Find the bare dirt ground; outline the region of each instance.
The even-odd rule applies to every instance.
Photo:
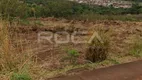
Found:
[[[138,61],[136,62],[135,62],[124,64],[113,66],[106,68],[99,69],[90,71],[83,72],[82,74],[77,75],[73,76],[69,76],[63,77],[52,79],[50,80],[142,80],[141,76],[142,74],[142,68],[141,70],[142,64],[141,65],[142,61]]]
[[[16,43],[20,42],[23,45],[27,45],[31,48],[33,53],[37,55],[38,62],[45,72],[46,77],[49,78],[62,75],[72,75],[77,74],[83,71],[95,69],[93,68],[100,68],[109,66],[117,64],[135,61],[141,59],[141,57],[137,57],[130,55],[130,53],[132,49],[134,43],[142,39],[142,22],[132,22],[112,21],[97,21],[91,22],[83,21],[79,21],[60,19],[48,18],[46,19],[40,19],[36,20],[30,19],[30,24],[26,25],[19,25],[13,30],[17,36],[15,36],[16,40],[17,41],[12,40]],[[88,38],[89,38],[94,31],[99,32],[106,34],[110,42],[110,46],[108,59],[100,63],[89,63],[85,58],[86,50],[88,46],[88,44],[74,44],[70,42],[71,43],[63,44],[52,44],[45,40],[43,42],[39,43],[38,42],[38,33],[41,32],[46,32],[48,31],[54,32],[61,31],[66,31],[71,33],[74,31],[88,31],[90,34]],[[77,65],[72,65],[68,60],[66,61],[62,61],[67,55],[67,50],[70,50],[73,49],[77,50],[79,54],[80,54],[78,59],[77,60]],[[38,24],[31,24],[38,20]],[[23,51],[28,49],[27,48],[23,48]]]

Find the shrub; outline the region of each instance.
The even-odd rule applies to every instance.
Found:
[[[0,0],[0,16],[1,18],[11,20],[15,17],[25,18],[27,15],[27,8],[26,4],[25,4],[18,0]]]
[[[109,47],[109,39],[105,37],[107,36],[104,36],[100,35],[102,39],[102,40],[101,42],[98,38],[94,38],[92,42],[90,43],[86,53],[86,59],[92,62],[97,62],[102,61],[106,59],[107,59]]]

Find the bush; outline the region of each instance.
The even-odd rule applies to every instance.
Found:
[[[10,20],[14,18],[15,17],[25,18],[27,14],[26,10],[27,12],[27,8],[26,4],[23,3],[18,0],[0,0],[0,16],[2,19],[6,19]]]
[[[106,59],[107,59],[109,47],[109,39],[104,36],[101,35],[102,40],[101,42],[98,38],[94,38],[92,42],[90,43],[86,53],[86,59],[92,62],[97,62],[102,61]]]

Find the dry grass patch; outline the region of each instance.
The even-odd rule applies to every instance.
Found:
[[[21,43],[23,42],[15,38],[16,34],[12,34],[14,33],[10,31],[11,24],[10,26],[9,23],[5,21],[0,21],[0,80],[2,77],[2,80],[31,80],[36,78],[38,74],[35,74],[35,70],[37,73],[39,72],[35,69],[39,69],[39,68],[36,63],[35,55],[33,53],[30,47],[30,45],[26,46],[27,47],[25,51],[25,47],[24,49],[25,46]],[[13,40],[14,40],[18,43],[14,44],[13,44]],[[18,42],[19,41],[21,42]]]

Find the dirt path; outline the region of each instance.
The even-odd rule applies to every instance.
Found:
[[[52,80],[142,80],[142,61],[136,61],[138,62],[134,62],[118,65],[106,68],[99,69],[91,71],[83,72],[82,74],[73,76],[61,77],[53,79],[49,79]]]

